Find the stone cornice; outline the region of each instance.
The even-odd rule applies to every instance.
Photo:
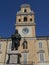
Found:
[[[31,26],[29,25],[35,26],[37,24],[30,22],[31,23],[25,22],[21,23],[23,22],[19,22],[14,25],[19,26],[17,25],[22,26],[27,26],[25,25]]]
[[[40,50],[36,53],[45,53],[45,51],[44,50]]]
[[[25,37],[26,39],[35,40],[49,40],[49,36],[38,36],[34,37]],[[0,41],[11,41],[11,38],[0,38]],[[24,39],[24,37],[21,38]]]
[[[29,13],[16,13],[17,16],[26,15],[32,15],[36,14],[31,12]]]
[[[0,38],[0,41],[11,41],[11,38]]]

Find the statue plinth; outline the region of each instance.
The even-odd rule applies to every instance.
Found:
[[[5,65],[13,65],[20,64],[20,59],[21,55],[18,51],[17,49],[17,51],[13,50],[14,51],[9,51],[7,52],[8,56],[7,64]]]
[[[18,50],[12,50],[14,51],[9,50],[8,52],[7,50],[7,54],[18,54],[19,53]]]

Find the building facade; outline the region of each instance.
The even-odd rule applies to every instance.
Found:
[[[23,4],[22,6],[21,4],[20,11],[19,10],[16,14],[16,18],[15,31],[17,29],[19,33],[20,34],[22,39],[21,40],[20,45],[18,49],[18,50],[21,54],[21,59],[20,57],[21,64],[28,65],[32,65],[30,64],[35,65],[49,65],[49,37],[47,36],[48,37],[43,36],[45,37],[41,36],[36,36],[36,31],[35,27],[36,29],[36,24],[34,18],[35,20],[35,15],[34,11],[32,11],[29,4]],[[0,38],[0,65],[6,65],[6,64],[8,58],[8,54],[6,53],[10,50],[11,50],[12,41],[11,38],[5,39],[6,38],[2,39],[4,38]],[[25,43],[23,42],[26,41]]]

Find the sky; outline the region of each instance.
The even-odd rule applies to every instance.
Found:
[[[20,6],[23,4],[30,4],[31,8],[31,11],[32,9],[35,13],[35,17],[36,29],[36,36],[49,36],[49,0],[0,0],[0,37],[8,38],[9,37],[13,34],[15,30],[16,16],[16,12],[20,10]]]

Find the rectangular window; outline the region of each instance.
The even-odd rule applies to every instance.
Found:
[[[9,43],[9,49],[11,49],[12,43]]]
[[[1,45],[2,45],[0,42],[0,48],[1,50]]]
[[[42,48],[42,43],[40,41],[39,46],[39,48]]]
[[[40,62],[44,62],[44,54],[42,53],[40,53]]]

